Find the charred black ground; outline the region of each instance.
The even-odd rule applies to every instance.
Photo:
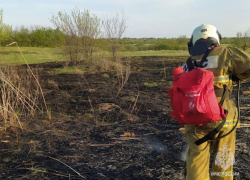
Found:
[[[37,115],[35,119],[29,122],[27,130],[22,133],[14,133],[10,129],[6,131],[0,131],[0,179],[32,180],[36,179],[53,180],[85,179],[92,180],[129,180],[184,179],[185,173],[185,157],[187,149],[185,134],[179,130],[180,126],[170,116],[171,109],[167,89],[171,85],[173,68],[181,65],[185,58],[181,57],[133,57],[131,61],[131,72],[128,82],[116,99],[118,85],[116,72],[91,73],[82,75],[72,74],[57,74],[52,72],[54,68],[62,67],[60,63],[52,63],[38,65],[42,72],[41,78],[47,104],[51,111],[52,117],[51,121],[45,115]],[[237,142],[235,164],[235,172],[239,172],[239,176],[235,176],[235,179],[250,179],[249,165],[250,145],[249,128],[239,128],[237,132]],[[250,83],[243,83],[241,94],[241,104],[245,107],[241,112],[243,117],[242,123],[248,123],[247,118],[250,113],[248,109],[249,99],[247,93],[242,94],[249,89]]]

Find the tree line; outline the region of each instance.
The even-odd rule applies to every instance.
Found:
[[[83,59],[91,59],[94,52],[101,50],[109,51],[112,55],[114,62],[119,51],[133,51],[156,50],[187,50],[187,43],[190,39],[185,36],[180,36],[177,38],[129,38],[123,37],[127,26],[126,21],[126,17],[123,11],[119,13],[107,15],[102,19],[91,13],[87,10],[81,11],[79,8],[75,7],[70,14],[62,11],[59,12],[50,19],[55,28],[35,26],[31,27],[27,27],[21,26],[14,29],[9,25],[3,23],[3,11],[0,9],[0,45],[5,46],[10,43],[17,42],[19,46],[44,47],[62,47],[65,53],[71,61],[77,61]],[[236,37],[228,38],[223,38],[221,42],[223,44],[233,44],[236,46],[241,47],[244,43],[249,42],[250,44],[250,29],[244,33],[237,33]]]
[[[12,42],[18,42],[19,47],[20,46],[27,47],[55,47],[62,46],[64,42],[64,34],[62,33],[57,29],[48,28],[42,27],[35,27],[34,29],[25,27],[24,26],[18,27],[14,30],[13,31],[11,26],[4,25],[6,26],[3,26],[3,35],[2,35],[0,40],[1,46],[5,46],[11,43]]]

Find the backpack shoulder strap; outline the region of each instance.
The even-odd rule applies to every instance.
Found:
[[[201,60],[198,65],[198,67],[201,67],[204,62],[208,56],[211,51],[214,49],[212,47],[210,50],[209,48],[203,56]]]
[[[192,60],[191,56],[186,60],[187,68],[188,66],[188,71],[190,71],[195,68],[193,63]]]
[[[210,50],[209,48],[203,56],[200,62],[198,64],[196,60],[192,60],[191,56],[187,59],[186,63],[188,68],[188,71],[192,71],[190,70],[195,69],[202,66],[202,65],[208,56],[209,54],[213,49],[212,47]]]
[[[207,141],[217,141],[223,138],[231,133],[237,126],[239,122],[240,118],[240,80],[238,79],[234,80],[237,82],[238,89],[237,90],[237,105],[238,115],[236,123],[232,129],[226,134],[216,139],[214,139],[214,137],[223,127],[226,121],[226,118],[224,118],[220,124],[214,129],[202,138],[194,142],[198,146],[203,143]],[[218,102],[222,105],[225,98],[224,96],[226,89],[225,87],[224,90],[224,91],[220,102]],[[230,76],[230,80],[232,77],[232,73]],[[194,129],[194,134],[195,132],[195,127]]]
[[[199,64],[196,60],[193,60],[191,56],[187,59],[186,63],[188,68],[188,71],[192,71],[190,70],[195,69],[202,66],[202,65],[207,58],[209,54],[213,49],[214,48],[208,49],[203,56]]]

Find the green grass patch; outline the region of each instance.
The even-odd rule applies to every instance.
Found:
[[[157,87],[158,86],[157,83],[152,82],[154,83],[149,83],[145,82],[143,85],[147,87],[153,88],[151,87]]]
[[[63,53],[61,49],[59,48],[52,48],[32,47],[20,47],[22,54],[20,53],[19,48],[13,45],[13,47],[1,47],[0,50],[0,64],[25,64],[25,62],[24,57],[28,63],[31,64],[35,64],[49,62],[61,61],[65,61],[65,58]],[[23,53],[24,59],[22,56]]]
[[[20,47],[22,54],[20,52],[17,46],[13,45],[12,47],[0,47],[0,65],[3,64],[25,64],[25,60],[30,64],[36,64],[40,63],[53,62],[64,61],[66,60],[63,52],[61,48],[57,47],[58,48],[38,47]],[[121,57],[147,56],[169,56],[173,57],[178,56],[189,56],[188,52],[185,50],[160,50],[156,51],[150,50],[146,50],[148,51],[131,51],[123,52],[119,53]],[[98,59],[99,58],[101,53],[102,57],[111,57],[111,53],[97,52],[99,53],[94,53],[93,57]]]
[[[127,57],[134,56],[189,56],[189,54],[187,50],[160,50],[156,51],[150,50],[146,50],[148,51],[137,51],[125,52],[124,51],[123,56]]]
[[[0,51],[0,55],[4,55],[15,54],[20,54],[20,51]],[[23,54],[38,54],[38,52],[32,52],[26,51],[22,51]]]
[[[105,73],[101,75],[103,76],[102,77],[106,78],[110,78],[109,74]]]

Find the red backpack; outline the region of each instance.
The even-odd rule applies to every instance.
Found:
[[[221,104],[217,102],[216,96],[214,91],[213,78],[214,77],[213,72],[208,70],[202,69],[200,67],[208,55],[208,51],[203,57],[199,64],[195,60],[195,64],[198,66],[190,71],[186,72],[180,67],[176,68],[173,72],[174,78],[173,84],[173,88],[168,90],[170,97],[171,104],[172,108],[171,116],[179,122],[179,124],[184,125],[192,124],[193,125],[200,125],[215,122],[225,118],[228,112],[223,109]],[[191,61],[190,57],[188,61]]]

